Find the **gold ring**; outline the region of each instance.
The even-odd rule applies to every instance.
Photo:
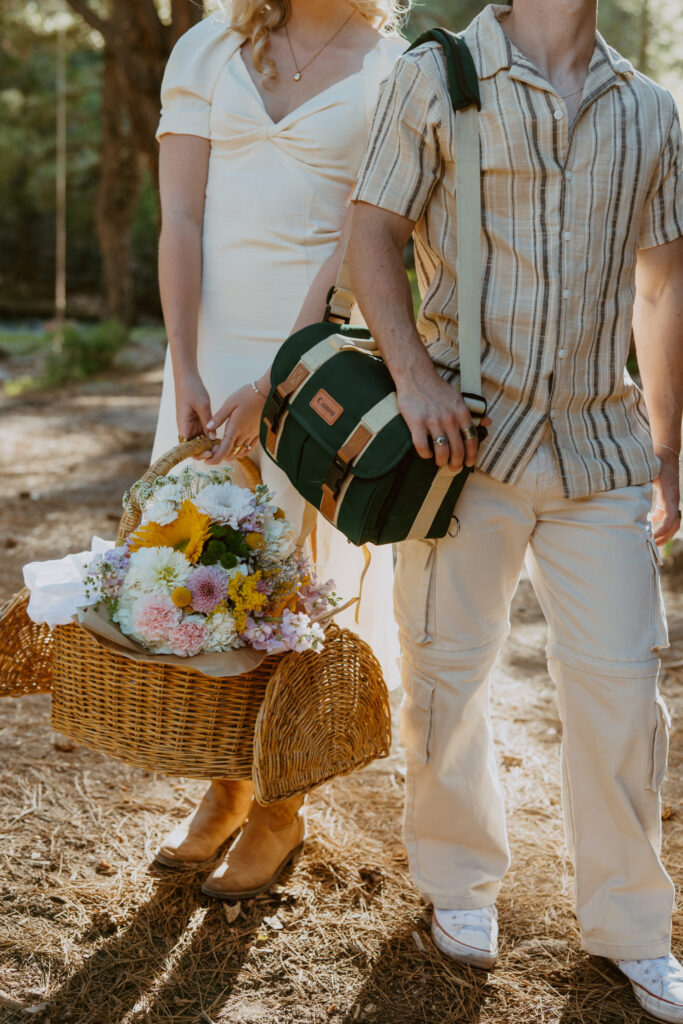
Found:
[[[187,442],[188,439],[183,436],[179,434],[178,435],[178,442],[182,444]]]
[[[473,423],[470,423],[468,426],[460,431],[461,435],[465,441],[479,438],[477,429]]]

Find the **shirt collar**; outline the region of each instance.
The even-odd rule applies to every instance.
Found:
[[[503,69],[514,71],[515,76],[533,84],[548,85],[533,64],[511,43],[499,23],[499,18],[510,10],[508,5],[489,4],[473,21],[464,33],[464,38],[472,54],[479,79],[485,79],[493,76]],[[600,33],[596,32],[595,49],[590,63],[589,76],[599,73],[601,78],[609,77],[614,79],[631,76],[635,72],[632,64],[607,45]]]

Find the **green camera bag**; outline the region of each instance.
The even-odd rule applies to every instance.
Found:
[[[331,292],[324,322],[307,326],[283,342],[271,368],[271,386],[261,422],[261,446],[280,467],[298,491],[354,544],[385,544],[412,538],[444,537],[452,524],[455,504],[472,470],[465,467],[457,474],[416,453],[409,429],[398,408],[394,382],[367,329],[349,325],[355,300],[350,286],[347,262],[344,258],[335,288]],[[458,308],[461,387],[475,424],[486,414],[486,403],[481,394],[480,348],[481,240],[480,173],[478,112],[480,105],[477,77],[472,58],[462,38],[436,28],[419,38],[410,49],[428,41],[437,41],[444,50],[450,95],[456,115],[456,168]]]

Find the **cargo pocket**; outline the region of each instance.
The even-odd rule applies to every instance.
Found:
[[[669,744],[669,733],[671,722],[671,718],[662,698],[658,696],[655,702],[655,724],[652,736],[650,763],[650,776],[648,788],[654,792],[658,792],[667,767]]]
[[[435,681],[419,673],[411,666],[404,662],[403,671],[403,680],[404,695],[400,711],[400,734],[401,742],[420,765],[425,765],[430,762],[431,754],[433,697],[435,688]]]
[[[649,619],[651,650],[655,652],[669,646],[665,607],[661,589],[660,576],[660,567],[662,562],[658,547],[652,535],[648,534],[647,541],[652,567],[650,588]]]
[[[422,646],[432,641],[435,627],[436,543],[432,540],[407,540],[398,544],[398,555],[394,587],[396,618],[400,629],[406,632],[410,642]]]

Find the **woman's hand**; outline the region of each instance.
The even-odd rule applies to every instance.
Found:
[[[225,401],[212,420],[207,426],[214,431],[226,422],[226,426],[223,438],[206,459],[207,465],[217,465],[223,462],[246,457],[250,450],[258,443],[261,416],[265,402],[265,394],[257,393],[249,383],[239,389]]]
[[[179,435],[188,440],[203,434],[216,438],[216,433],[209,425],[211,421],[211,407],[209,395],[200,377],[196,376],[183,376],[176,384],[176,416]]]

